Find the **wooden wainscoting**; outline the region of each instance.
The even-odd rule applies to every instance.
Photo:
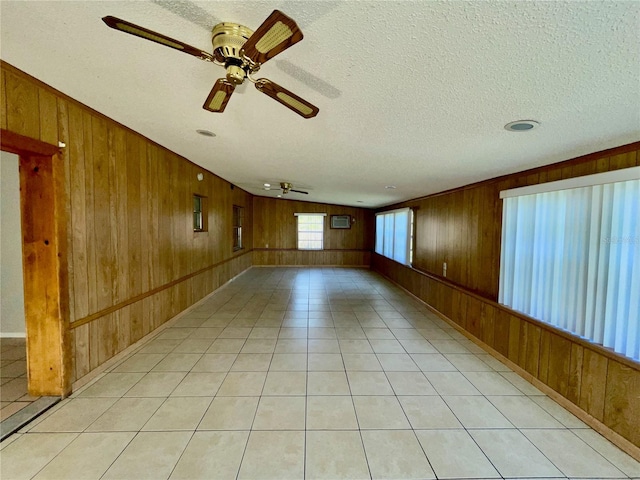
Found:
[[[442,279],[408,267],[374,253],[372,259],[372,268],[407,290],[444,317],[459,326],[494,351],[505,357],[519,367],[525,375],[542,382],[588,415],[635,446],[640,448],[640,364],[597,345],[593,344],[534,319],[521,314]],[[624,448],[629,446],[619,439],[611,438]]]

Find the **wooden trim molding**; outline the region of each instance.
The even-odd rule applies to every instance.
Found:
[[[39,155],[47,157],[51,157],[60,152],[60,147],[46,143],[5,129],[1,129],[0,134],[2,150],[20,155],[30,156],[33,155]]]
[[[91,322],[106,315],[110,314],[132,304],[136,303],[160,292],[213,269],[223,265],[236,259],[252,252],[251,248],[222,261],[203,268],[165,284],[148,291],[142,294],[135,296],[124,301],[79,319],[70,324],[70,329],[74,329]]]

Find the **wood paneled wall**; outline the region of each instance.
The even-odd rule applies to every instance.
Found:
[[[534,378],[539,380],[615,432],[640,448],[640,364],[497,304],[502,206],[499,194],[501,190],[640,165],[640,142],[629,145],[493,180],[390,207],[409,206],[416,208],[416,228],[414,268],[406,267],[376,254],[372,257],[372,268],[396,282],[493,349],[514,362]],[[447,279],[442,277],[442,262],[448,263]]]
[[[140,135],[45,85],[7,64],[2,62],[0,105],[3,129],[55,145],[64,141],[65,188],[67,193],[68,233],[66,264],[69,274],[69,327],[71,334],[73,369],[72,380],[80,378],[135,342],[176,314],[205,296],[252,265],[252,196]],[[194,233],[192,226],[192,194],[207,196],[208,232]],[[245,207],[244,250],[233,252],[232,205]],[[198,172],[204,173],[204,180],[200,182],[195,178]]]
[[[639,165],[638,144],[634,144],[594,154],[499,178],[391,206],[383,210],[410,206],[415,209],[416,240],[414,254],[414,268],[436,276],[443,276],[443,262],[447,263],[447,280],[489,299],[496,300],[498,295],[502,209],[499,193],[503,190]]]
[[[253,225],[254,245],[253,265],[364,266],[369,267],[372,247],[374,222],[373,212],[367,209],[299,201],[259,197],[254,197],[253,202],[254,221]],[[320,251],[297,251],[297,220],[293,213],[326,213],[324,228],[324,249]],[[351,215],[355,221],[350,229],[330,229],[330,215]]]

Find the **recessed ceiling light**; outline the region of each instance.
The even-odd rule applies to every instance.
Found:
[[[281,198],[283,196],[279,194],[278,196],[277,194],[277,198]]]
[[[539,122],[532,120],[520,120],[518,121],[510,122],[504,126],[505,130],[516,132],[522,132],[529,131],[539,126],[540,124]]]
[[[396,186],[392,185],[389,185],[385,186],[385,189],[396,189]]]
[[[217,135],[213,132],[208,130],[201,129],[197,129],[196,132],[201,135],[208,137],[214,137]]]
[[[267,191],[271,190],[271,188],[269,187],[264,187],[263,189]]]
[[[271,187],[271,184],[267,183],[262,184],[265,186],[263,187]]]

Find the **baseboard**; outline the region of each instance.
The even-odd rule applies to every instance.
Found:
[[[0,332],[0,338],[26,338],[26,333],[24,332]]]

